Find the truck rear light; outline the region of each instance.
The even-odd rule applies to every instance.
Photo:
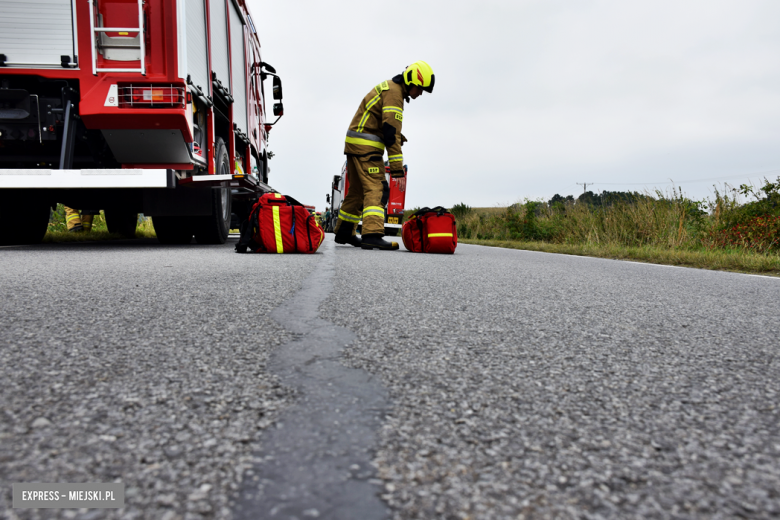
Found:
[[[172,85],[130,84],[118,84],[119,96],[119,108],[177,108],[185,106],[186,94],[184,87],[180,87]]]

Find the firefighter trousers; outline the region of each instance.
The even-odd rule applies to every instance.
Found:
[[[79,210],[74,209],[66,206],[63,206],[65,210],[67,228],[69,231],[80,226],[85,231],[90,231],[92,227],[95,212],[87,210],[80,214]]]
[[[389,194],[389,188],[385,178],[385,168],[382,156],[357,157],[347,155],[347,177],[349,184],[348,192],[339,211],[339,219],[335,231],[339,230],[342,225],[352,226],[353,230],[362,218],[362,234],[384,234],[385,207]]]

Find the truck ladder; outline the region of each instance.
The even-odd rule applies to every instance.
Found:
[[[144,33],[143,0],[138,0],[139,22],[139,27],[135,28],[117,28],[95,27],[95,8],[98,0],[88,0],[89,8],[91,36],[92,58],[92,65],[93,75],[97,75],[98,72],[117,72],[140,73],[146,76],[145,67],[145,42]],[[139,34],[139,46],[127,47],[130,48],[138,48],[140,51],[140,68],[97,68],[97,56],[98,52],[97,45],[97,36],[101,33],[107,32],[135,32]]]

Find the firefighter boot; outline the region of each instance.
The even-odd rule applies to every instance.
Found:
[[[352,234],[354,228],[354,224],[347,223],[341,220],[341,224],[336,232],[335,241],[338,244],[347,244],[351,245],[355,247],[361,247],[361,239],[356,236]]]
[[[383,239],[383,234],[362,234],[361,248],[365,249],[396,250],[400,249],[397,242],[388,242]]]

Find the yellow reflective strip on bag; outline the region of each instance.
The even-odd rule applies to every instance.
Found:
[[[275,238],[277,250],[277,253],[284,253],[283,247],[282,234],[280,219],[279,206],[273,206],[273,217]]]
[[[281,198],[281,194],[277,193],[274,193],[274,197],[277,198]]]
[[[426,236],[430,238],[433,237],[453,237],[453,234],[451,233],[431,233]]]
[[[370,146],[378,149],[384,151],[385,147],[384,144],[377,142],[359,138],[345,137],[345,142],[350,144],[363,145]]]

